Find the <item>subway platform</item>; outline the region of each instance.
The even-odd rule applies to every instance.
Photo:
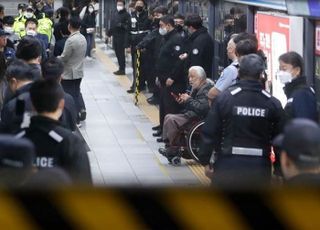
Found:
[[[158,120],[158,111],[157,107],[149,105],[146,101],[146,95],[139,95],[139,106],[135,106],[133,95],[126,94],[126,90],[131,86],[132,69],[128,66],[127,72],[128,76],[116,76],[111,73],[117,69],[116,59],[113,51],[105,46],[102,42],[97,41],[97,46],[94,60],[85,60],[85,76],[82,85],[82,92],[87,108],[87,120],[83,122],[80,130],[90,148],[89,156],[94,184],[98,186],[157,186],[170,185],[197,186],[208,182],[202,172],[202,168],[198,165],[191,162],[182,161],[182,165],[177,167],[168,164],[168,160],[158,153],[158,148],[164,144],[158,144],[152,134],[151,127],[157,124]]]

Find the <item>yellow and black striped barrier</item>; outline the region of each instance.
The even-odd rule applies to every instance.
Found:
[[[137,61],[136,59],[136,70],[135,87],[135,105],[137,106],[139,101],[140,87],[139,88],[140,84],[140,75],[141,73],[140,74],[141,59],[140,61],[141,57],[141,52],[138,48],[137,50],[136,57]]]
[[[166,189],[71,189],[52,191],[28,191],[0,192],[0,225],[2,229],[128,229],[233,229],[320,229],[319,217],[320,211],[320,189],[275,189],[256,191],[233,191],[225,192],[207,189],[187,188]]]

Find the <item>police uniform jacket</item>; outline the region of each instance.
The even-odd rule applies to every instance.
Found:
[[[216,152],[217,161],[236,156],[255,156],[264,159],[268,162],[271,149],[271,141],[282,130],[284,113],[280,102],[263,90],[262,86],[258,81],[250,80],[240,80],[239,83],[218,95],[211,108],[205,121],[205,124],[202,130],[202,144],[199,157],[202,165],[208,165],[212,152]]]
[[[136,45],[140,43],[145,36],[150,32],[151,28],[151,20],[149,19],[147,11],[146,12],[145,10],[140,13],[136,12],[133,12],[131,16],[130,31],[130,45],[135,47]]]
[[[38,169],[50,168],[58,166],[65,170],[70,175],[74,182],[90,184],[92,183],[90,167],[88,156],[84,144],[80,138],[61,126],[59,122],[43,116],[32,116],[30,127],[21,131],[21,132],[16,135],[17,138],[27,138],[31,140],[35,146],[36,150],[36,160],[35,164]]]
[[[203,27],[193,33],[189,38],[188,45],[189,43],[188,54],[188,69],[192,66],[199,66],[203,67],[206,73],[208,78],[212,78],[212,66],[214,54],[214,44],[213,40],[209,34],[207,28]]]
[[[183,71],[180,71],[183,64],[179,57],[183,52],[183,41],[181,37],[176,30],[169,31],[164,37],[163,43],[161,46],[159,54],[157,61],[156,68],[160,82],[164,85],[167,79],[170,78],[174,80],[176,84],[186,84],[186,78],[183,74]]]
[[[113,19],[112,19],[110,28],[107,33],[107,36],[114,36],[114,39],[117,39],[119,37],[125,37],[127,42],[129,34],[131,19],[130,15],[125,9],[115,13]]]
[[[24,117],[23,117],[25,113],[29,113],[31,116],[32,108],[32,103],[30,97],[29,91],[31,87],[32,83],[30,83],[26,85],[17,90],[13,97],[5,103],[3,108],[1,112],[1,131],[7,133],[11,133],[16,131],[19,130]]]
[[[307,118],[318,122],[318,116],[316,99],[315,94],[313,88],[307,86],[306,77],[296,77],[292,82],[285,84],[284,91],[287,97],[287,103],[285,107],[285,111],[288,119],[299,118]]]

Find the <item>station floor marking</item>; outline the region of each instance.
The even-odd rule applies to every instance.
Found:
[[[149,104],[145,95],[140,93],[139,98],[139,102],[138,106],[144,113],[152,123],[156,125],[157,124],[159,123],[158,109],[156,106],[152,105]],[[205,176],[203,167],[193,161],[187,161],[187,165],[196,176],[203,185],[208,185],[210,184],[210,180]],[[112,62],[112,61],[101,49],[97,48],[96,51],[96,55],[99,60],[104,64],[104,66],[108,71],[113,72],[117,70],[117,65]],[[125,75],[121,76],[115,76],[122,87],[126,89],[129,89],[131,85],[131,82],[127,76]],[[158,163],[161,167],[161,171],[165,172],[166,175],[168,175],[164,167],[162,167],[158,159]],[[133,95],[132,98],[133,100]]]

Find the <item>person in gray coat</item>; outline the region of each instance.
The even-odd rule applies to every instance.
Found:
[[[83,68],[86,51],[87,43],[85,38],[80,32],[81,21],[79,17],[72,17],[69,21],[68,28],[71,34],[67,40],[62,54],[57,58],[61,59],[64,64],[64,70],[61,83],[65,92],[73,96],[76,105],[78,117],[78,122],[85,120],[86,116],[86,111],[85,104],[82,97],[80,90],[81,81],[84,76]]]
[[[172,155],[172,151],[176,151],[170,147],[175,145],[174,140],[180,129],[184,125],[193,120],[200,120],[205,118],[209,110],[208,92],[213,86],[212,82],[208,80],[204,69],[199,66],[194,66],[189,69],[189,82],[192,87],[191,95],[185,94],[173,95],[180,104],[184,105],[184,110],[179,114],[170,114],[166,115],[164,122],[163,131],[163,139],[168,141],[167,148],[160,148],[159,151],[162,155],[167,155],[170,151],[170,155]]]

